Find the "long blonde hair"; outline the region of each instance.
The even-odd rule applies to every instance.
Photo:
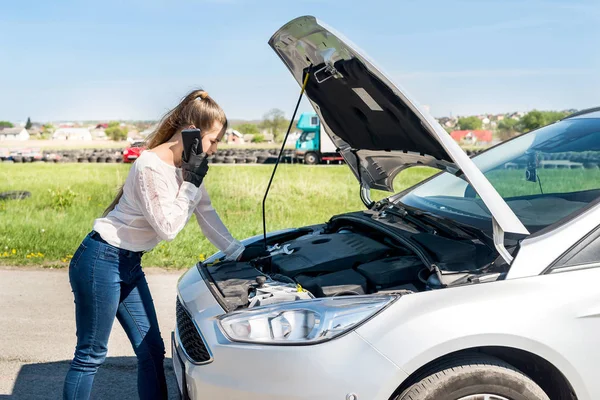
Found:
[[[151,149],[169,141],[177,132],[191,125],[201,129],[204,132],[211,129],[216,121],[220,122],[223,126],[222,135],[227,128],[227,119],[225,114],[221,107],[210,97],[206,91],[201,90],[195,90],[186,95],[178,105],[164,115],[156,130],[148,136],[145,142],[145,148]],[[123,186],[121,186],[115,198],[102,215],[104,217],[115,208],[123,194]]]

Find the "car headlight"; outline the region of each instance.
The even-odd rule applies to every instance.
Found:
[[[224,315],[219,318],[219,326],[231,341],[267,344],[313,344],[329,340],[345,333],[355,328],[361,323],[373,316],[397,298],[396,296],[356,296],[299,301],[255,308]]]

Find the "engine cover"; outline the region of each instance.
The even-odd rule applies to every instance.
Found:
[[[418,280],[418,272],[425,267],[421,260],[415,256],[404,256],[402,257],[394,257],[378,260],[358,266],[357,271],[368,279],[370,283],[378,289],[404,284],[410,283]]]
[[[315,277],[310,277],[301,275],[297,277],[298,282],[305,288],[318,297],[329,297],[344,293],[348,294],[365,295],[367,288],[367,281],[365,277],[350,268],[349,270],[326,274]]]
[[[293,252],[292,254],[279,254],[272,257],[272,267],[284,275],[291,277],[301,274],[308,274],[340,271],[351,268],[356,265],[365,263],[384,256],[391,248],[365,236],[354,233],[332,233],[334,234],[307,235],[286,243]]]

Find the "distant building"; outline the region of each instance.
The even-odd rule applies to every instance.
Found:
[[[42,129],[36,128],[37,127],[33,127],[27,130],[30,136],[30,138],[40,138],[43,132]]]
[[[67,127],[63,128],[60,128],[55,131],[52,136],[52,140],[92,140],[92,136],[89,129],[85,128],[76,128]]]
[[[104,129],[100,128],[95,128],[90,130],[90,133],[92,137],[92,139],[97,140],[106,140],[107,138],[107,136]]]
[[[526,114],[523,112],[513,112],[508,115],[508,117],[512,119],[517,120],[521,119]]]
[[[451,132],[451,136],[455,141],[464,143],[473,144],[490,144],[493,139],[492,135],[492,131],[488,130],[459,130]]]
[[[226,130],[225,137],[225,142],[228,144],[244,144],[244,135],[238,131],[230,128]]]
[[[16,127],[14,128],[0,128],[0,141],[8,140],[23,141],[29,140],[30,135],[26,129],[22,127]]]

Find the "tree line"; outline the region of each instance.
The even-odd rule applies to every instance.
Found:
[[[263,118],[261,122],[257,124],[251,123],[244,123],[234,126],[233,129],[235,129],[242,133],[253,135],[252,142],[260,143],[265,141],[265,137],[260,131],[266,131],[273,136],[273,140],[276,142],[281,142],[286,129],[289,123],[283,111],[277,108],[273,108],[263,115]]]
[[[515,119],[507,117],[497,123],[497,135],[500,140],[507,140],[521,133],[525,133],[530,131],[555,122],[571,114],[565,111],[544,111],[534,110],[529,112],[519,119]],[[462,130],[480,130],[483,126],[482,120],[476,116],[458,118],[458,127]]]

